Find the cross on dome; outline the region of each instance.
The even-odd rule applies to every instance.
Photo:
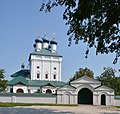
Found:
[[[37,39],[41,38],[40,37],[40,32],[38,32],[37,35]]]
[[[56,35],[54,31],[53,36],[53,40],[55,40],[55,35]]]

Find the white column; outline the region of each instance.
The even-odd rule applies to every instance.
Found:
[[[34,77],[35,73],[34,64],[34,60],[31,60],[31,80],[34,80],[35,75]]]
[[[59,74],[58,81],[61,81],[61,60],[59,63]]]
[[[52,79],[52,60],[51,59],[53,58],[50,58],[50,82]]]
[[[41,78],[42,76],[41,80],[44,80],[45,79],[44,74],[44,65],[43,56],[42,58],[42,63],[41,74],[42,74]]]

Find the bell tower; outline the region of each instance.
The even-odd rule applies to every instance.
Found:
[[[61,70],[62,56],[57,53],[57,43],[54,37],[50,42],[45,36],[44,34],[44,37],[40,39],[40,36],[38,36],[35,40],[34,49],[36,50],[32,53],[30,53],[29,61],[30,63],[30,68],[31,80],[39,80],[56,81],[61,81]]]

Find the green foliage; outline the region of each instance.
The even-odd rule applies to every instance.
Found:
[[[115,95],[120,95],[120,77],[116,77],[115,74],[116,70],[115,72],[115,69],[113,69],[110,67],[102,69],[104,70],[102,74],[98,77],[96,78],[103,83],[101,84],[104,85],[105,85],[109,87],[114,89],[115,93]]]
[[[72,81],[77,79],[83,76],[88,76],[93,78],[94,76],[94,75],[93,71],[92,71],[86,67],[87,68],[81,68],[77,71],[76,72],[74,76],[69,79],[69,83]]]
[[[0,79],[4,79],[4,75],[5,71],[2,69],[0,69]]]
[[[87,44],[86,57],[86,59],[90,48],[93,47],[96,49],[96,55],[100,53],[101,54],[115,53],[117,55],[116,56],[113,62],[115,64],[120,56],[120,4],[119,0],[75,0],[44,0],[44,1],[41,6],[40,11],[43,11],[45,8],[45,12],[50,12],[53,7],[59,6],[63,6],[63,8],[65,8],[63,15],[63,19],[66,20],[66,25],[70,26],[69,27],[67,34],[69,37],[69,45],[71,45],[73,39],[75,42],[75,44],[78,44],[80,40]]]
[[[5,90],[7,86],[7,80],[4,80],[5,74],[4,76],[5,71],[2,69],[0,69],[0,92],[5,92]]]

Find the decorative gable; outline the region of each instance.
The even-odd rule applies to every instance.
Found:
[[[104,91],[115,91],[113,89],[104,85],[103,85],[101,86],[100,86],[96,88],[95,89],[95,90]]]
[[[71,82],[71,85],[77,88],[80,86],[88,84],[89,85],[93,87],[94,88],[95,88],[101,85],[101,82],[97,80],[87,76],[84,76],[80,78]]]
[[[51,86],[55,87],[50,83],[45,84],[47,85],[43,85],[46,86]]]
[[[71,84],[86,84],[84,83],[91,84],[101,84],[101,82],[97,80],[87,76],[84,76],[80,78],[71,82]]]
[[[57,91],[62,90],[76,90],[76,88],[70,85],[66,85],[64,86],[63,86],[57,89],[59,90]]]
[[[16,83],[15,85],[19,86],[26,85],[21,82]]]
[[[12,85],[21,84],[19,83],[26,85],[28,85],[28,80],[26,80],[26,78],[22,76],[18,76],[16,77],[10,81],[9,80],[8,85]]]

